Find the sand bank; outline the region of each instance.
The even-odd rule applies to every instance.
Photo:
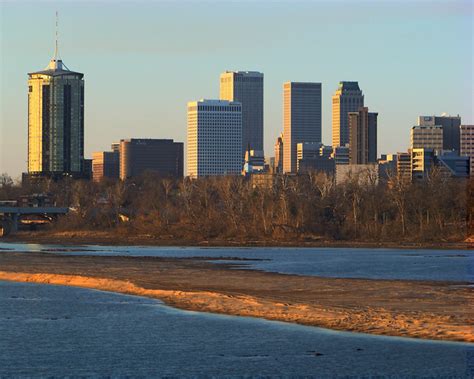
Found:
[[[29,254],[2,252],[0,256],[0,280],[74,286],[149,297],[159,299],[172,306],[183,309],[243,316],[250,316],[335,329],[385,335],[459,341],[474,342],[474,297],[472,288],[465,285],[447,283],[325,278],[285,275],[235,269],[230,269],[229,265],[217,265],[200,260],[180,259],[65,256],[46,254]]]

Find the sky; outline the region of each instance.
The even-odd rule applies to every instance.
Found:
[[[170,138],[184,142],[186,138],[186,103],[193,100],[219,98],[219,74],[226,70],[250,70],[264,72],[264,140],[266,156],[273,156],[275,140],[282,130],[282,88],[285,81],[322,82],[323,143],[331,145],[331,97],[341,80],[358,81],[370,111],[378,112],[378,153],[394,153],[408,149],[410,129],[420,115],[460,114],[463,124],[474,124],[473,97],[474,20],[473,1],[428,1],[424,0],[372,1],[343,0],[327,1],[99,1],[0,1],[0,170],[17,179],[27,168],[27,73],[45,68],[54,53],[55,11],[59,12],[59,55],[70,69],[85,73],[85,154],[88,159],[94,151],[110,150],[110,143],[126,138]]]

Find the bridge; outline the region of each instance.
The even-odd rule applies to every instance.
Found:
[[[61,215],[67,214],[70,208],[62,207],[53,207],[49,206],[43,207],[28,207],[6,206],[0,206],[0,228],[3,232],[3,235],[16,232],[18,230],[18,226],[19,220],[21,216],[38,215],[49,219],[56,216]]]

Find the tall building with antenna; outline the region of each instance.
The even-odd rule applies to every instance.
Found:
[[[54,56],[44,70],[28,73],[28,176],[44,176],[58,178],[65,176],[81,177],[83,172],[84,150],[84,74],[69,70],[60,58],[58,46],[58,18],[56,13],[56,42]]]

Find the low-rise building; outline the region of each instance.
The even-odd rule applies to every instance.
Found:
[[[358,164],[340,165],[336,165],[336,170],[335,179],[337,185],[343,184],[349,182],[354,182],[360,185],[374,185],[378,184],[379,178],[379,169],[377,163],[371,163],[367,164]]]
[[[146,172],[153,172],[165,177],[183,177],[183,143],[174,141],[170,139],[125,139],[120,141],[120,179],[124,180],[133,177],[140,175]]]

